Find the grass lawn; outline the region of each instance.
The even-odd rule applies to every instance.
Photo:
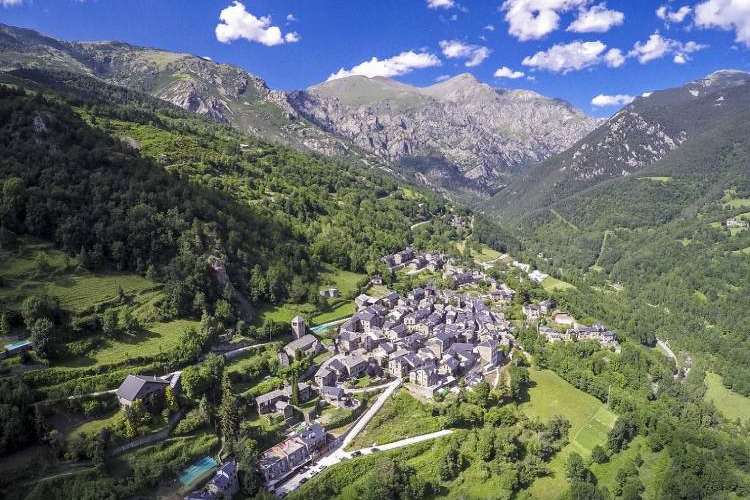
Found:
[[[365,278],[365,274],[356,273],[340,269],[326,264],[325,270],[321,275],[321,282],[322,286],[334,286],[339,289],[341,296],[347,296],[356,290],[358,282]]]
[[[297,315],[300,315],[304,317],[309,316],[314,310],[313,306],[309,304],[281,304],[283,305],[276,306],[268,305],[260,309],[255,323],[260,324],[264,321],[272,321],[282,323],[290,323],[293,317]]]
[[[386,286],[382,285],[372,285],[365,293],[370,296],[380,298],[386,296],[390,291]]]
[[[479,252],[475,251],[477,246],[475,243],[472,247],[472,255],[475,262],[479,264],[486,262],[493,261],[499,258],[502,254],[495,250],[484,244],[478,244]],[[464,241],[456,243],[456,247],[462,254],[465,247],[465,243]]]
[[[565,291],[569,289],[575,289],[576,287],[569,283],[562,281],[551,276],[549,276],[542,282],[542,286],[547,292],[551,293],[559,291]]]
[[[95,364],[107,364],[116,363],[131,358],[142,356],[153,356],[170,350],[178,345],[180,335],[189,328],[198,328],[200,324],[198,321],[186,320],[175,320],[164,323],[156,323],[148,327],[146,331],[131,338],[105,339],[102,347],[91,353],[86,357],[79,357],[63,361],[59,366],[68,367],[74,367],[89,366]]]
[[[365,428],[362,433],[357,436],[350,445],[349,449],[356,449],[372,445],[372,443],[385,444],[414,436],[437,431],[443,429],[443,418],[432,416],[430,406],[422,403],[410,395],[405,389],[401,389],[398,393],[388,400]]]
[[[555,456],[549,464],[551,475],[535,481],[528,490],[533,498],[556,498],[568,486],[564,470],[568,455],[572,452],[577,452],[587,459],[593,447],[598,444],[604,445],[608,432],[614,424],[616,417],[605,405],[595,398],[577,389],[549,370],[529,369],[530,376],[535,385],[529,389],[529,401],[521,404],[520,408],[530,417],[536,417],[545,422],[555,415],[562,415],[570,421],[569,443]]]
[[[707,373],[705,381],[707,386],[707,390],[704,397],[708,401],[712,401],[716,407],[727,419],[734,420],[738,418],[744,422],[750,421],[750,398],[741,395],[728,389],[723,385],[721,376],[714,373]]]
[[[16,308],[26,296],[33,294],[47,294],[58,299],[62,307],[76,313],[88,310],[99,304],[111,301],[117,297],[118,287],[122,288],[127,295],[136,295],[136,302],[140,302],[140,295],[145,295],[158,289],[159,285],[139,275],[119,273],[98,274],[79,269],[76,260],[53,248],[50,244],[24,240],[17,252],[0,252],[0,258],[3,262],[0,275],[4,283],[0,288],[0,298]]]
[[[102,418],[85,422],[73,429],[68,433],[67,440],[77,435],[86,434],[90,436],[97,435],[100,431],[106,427],[113,429],[117,427],[119,423],[123,420],[124,416],[123,412],[122,413],[119,408],[110,414]]]
[[[347,300],[330,311],[314,316],[312,319],[313,324],[322,324],[344,318],[351,316],[355,311],[355,305],[353,301]]]

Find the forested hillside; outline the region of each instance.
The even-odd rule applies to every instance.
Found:
[[[534,255],[537,265],[578,284],[578,290],[569,292],[569,299],[591,310],[592,316],[603,317],[645,344],[653,345],[656,337],[670,341],[677,350],[685,351],[721,374],[725,385],[743,394],[750,394],[750,344],[748,338],[750,287],[750,231],[739,227],[727,228],[727,220],[747,220],[750,165],[749,123],[746,108],[738,108],[724,115],[724,119],[699,133],[665,158],[631,176],[610,180],[568,196],[562,188],[557,198],[548,199],[538,210],[518,221],[530,255]],[[747,92],[746,86],[732,88],[732,92]]]

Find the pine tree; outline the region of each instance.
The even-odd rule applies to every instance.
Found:
[[[220,430],[222,438],[225,444],[229,446],[235,441],[239,433],[239,429],[240,417],[236,397],[232,391],[231,384],[228,375],[225,374],[222,380],[222,397],[219,409]]]
[[[299,389],[298,378],[297,373],[293,370],[291,378],[291,402],[293,406],[298,406],[300,402],[299,399]]]
[[[6,313],[2,312],[0,315],[0,336],[6,336],[10,335],[11,330],[10,324]]]

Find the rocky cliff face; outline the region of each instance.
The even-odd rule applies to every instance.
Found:
[[[408,163],[417,162],[429,170],[430,165],[443,169],[452,169],[467,182],[481,189],[492,190],[514,169],[542,160],[567,148],[592,130],[597,122],[564,102],[547,98],[530,91],[497,89],[476,80],[473,76],[466,74],[426,88],[419,88],[384,79],[356,76],[324,83],[307,90],[290,94],[289,101],[300,114],[324,129],[352,141],[359,147],[389,161]]]
[[[594,128],[597,122],[564,102],[547,98],[529,91],[495,89],[465,74],[424,89],[381,78],[353,77],[327,82],[304,91],[287,93],[270,89],[263,80],[237,67],[216,63],[206,58],[115,42],[78,43],[58,41],[29,30],[0,25],[0,70],[28,67],[79,72],[115,84],[143,91],[188,110],[270,140],[332,156],[341,156],[367,165],[380,167],[447,191],[486,194],[503,185],[512,171],[543,159],[570,146]]]
[[[734,90],[750,82],[750,74],[732,70],[722,70],[680,87],[645,94],[609,119],[600,127],[560,157],[560,170],[575,178],[585,181],[631,174],[660,160],[695,135],[713,127],[715,122],[724,119],[728,107],[740,105],[744,96]]]

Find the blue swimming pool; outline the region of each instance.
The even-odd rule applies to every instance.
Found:
[[[340,325],[348,320],[349,317],[337,320],[322,324],[311,328],[311,331],[315,334],[319,334],[331,327]]]
[[[5,349],[9,351],[12,350],[29,345],[32,343],[28,340],[19,340],[17,341],[10,342],[6,344],[5,345]]]
[[[217,462],[211,457],[207,456],[202,458],[190,466],[181,473],[178,478],[180,482],[184,486],[189,486],[197,479],[218,466]]]

